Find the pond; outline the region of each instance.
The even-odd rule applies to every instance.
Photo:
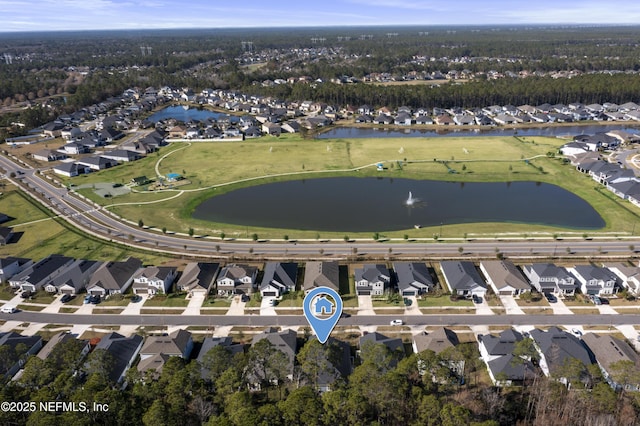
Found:
[[[322,133],[317,136],[318,139],[349,138],[383,138],[416,137],[482,137],[493,136],[500,137],[517,135],[525,137],[538,136],[556,137],[561,136],[574,136],[582,134],[593,134],[615,130],[621,130],[636,134],[640,129],[627,125],[615,124],[607,125],[561,126],[556,126],[529,128],[506,128],[479,130],[455,128],[432,130],[410,128],[404,129],[365,128],[345,127],[338,127]]]
[[[598,229],[605,225],[604,219],[584,200],[559,186],[537,182],[469,183],[383,178],[359,178],[345,177],[300,180],[265,184],[236,190],[210,198],[197,206],[193,213],[194,218],[237,225],[304,230],[343,232],[375,232],[404,230],[419,225],[424,227],[466,223],[491,222],[505,222],[544,225],[583,229]]]

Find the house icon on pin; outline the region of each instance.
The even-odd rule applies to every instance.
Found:
[[[331,314],[333,313],[334,305],[331,301],[329,301],[326,297],[322,296],[318,300],[315,305],[315,314],[319,315],[326,314]]]

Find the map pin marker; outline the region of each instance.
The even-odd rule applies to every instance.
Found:
[[[343,304],[340,295],[334,290],[328,287],[318,287],[309,292],[305,297],[303,303],[304,314],[316,336],[319,342],[323,344],[327,341],[330,334],[340,318],[342,311]]]

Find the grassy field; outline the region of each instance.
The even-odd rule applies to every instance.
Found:
[[[160,174],[180,173],[192,183],[178,189],[184,192],[180,196],[177,189],[160,193],[132,193],[121,197],[104,199],[95,195],[91,189],[83,189],[82,193],[130,220],[144,219],[144,224],[185,233],[191,226],[197,234],[218,235],[223,232],[229,237],[243,238],[256,232],[261,238],[282,238],[286,233],[291,238],[316,238],[317,232],[238,226],[197,220],[190,217],[193,208],[211,196],[246,186],[276,181],[325,176],[380,176],[373,164],[381,162],[387,166],[384,177],[467,182],[514,181],[533,181],[557,184],[585,199],[602,215],[607,224],[602,231],[631,232],[634,224],[640,217],[633,207],[604,191],[598,190],[595,182],[558,158],[550,157],[565,141],[557,138],[525,137],[380,138],[303,140],[297,134],[241,142],[175,143],[137,162],[123,165],[84,177],[69,179],[68,183],[78,184],[104,182],[125,183],[137,176],[155,177],[156,163],[163,158],[158,167]],[[505,232],[523,233],[544,232],[551,234],[570,230],[544,226],[513,224],[482,223],[470,225],[445,225],[441,232],[446,237],[459,237],[465,234],[484,235]],[[384,232],[388,238],[401,238],[407,233],[412,238],[428,238],[441,230],[432,227],[401,232]],[[323,233],[322,238],[341,238],[343,234]],[[352,238],[372,238],[368,235],[352,234]]]

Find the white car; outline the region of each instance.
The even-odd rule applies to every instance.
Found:
[[[399,319],[395,319],[395,320],[390,321],[390,325],[392,326],[396,326],[403,325],[403,320]]]
[[[13,313],[17,311],[17,309],[15,306],[9,305],[4,305],[1,309],[0,307],[0,312],[5,313]]]

